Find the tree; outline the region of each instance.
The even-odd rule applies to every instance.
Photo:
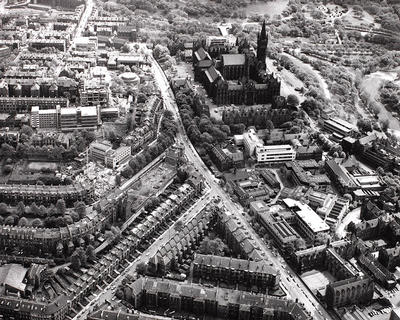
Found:
[[[4,203],[2,203],[4,202],[0,203],[0,215],[4,215],[8,214],[8,206]]]
[[[71,257],[71,266],[73,270],[78,271],[80,270],[81,266],[81,261],[79,256],[78,253],[75,252]]]
[[[160,44],[158,44],[154,47],[153,54],[154,58],[157,60],[159,60],[167,55],[171,54],[170,53],[167,47],[164,46]]]
[[[20,218],[18,222],[18,226],[23,227],[25,227],[29,225],[29,222],[27,218],[23,217],[21,218]]]
[[[379,122],[382,129],[382,131],[387,132],[387,131],[389,127],[389,120],[387,119],[383,121],[381,121]]]
[[[265,126],[268,131],[270,132],[272,132],[270,131],[274,129],[274,125],[272,121],[270,120],[268,120],[265,122]]]
[[[179,167],[177,170],[177,177],[180,183],[182,184],[186,181],[189,176],[188,172],[185,170],[181,168],[183,167]]]
[[[125,299],[124,290],[123,290],[120,288],[118,288],[115,295],[116,295],[117,298],[121,300]],[[126,301],[131,301],[129,300],[128,300]]]
[[[128,179],[131,178],[134,174],[134,173],[131,167],[129,166],[125,166],[123,170],[122,169],[121,174],[124,178]]]
[[[41,219],[37,218],[33,220],[32,223],[32,227],[39,228],[43,226],[43,223]]]
[[[182,230],[183,226],[183,222],[180,220],[176,222],[174,226],[174,230],[178,232],[180,232]]]
[[[206,237],[202,242],[199,247],[199,252],[202,254],[209,254],[223,256],[224,251],[226,246],[225,245],[222,241],[222,240],[218,238],[214,239],[209,239],[211,238]]]
[[[344,198],[350,201],[351,203],[353,200],[353,198],[351,194],[346,193],[346,194],[343,195],[343,199]]]
[[[320,233],[318,234],[317,235],[315,241],[316,244],[325,244],[330,240],[330,236],[328,234],[324,233]]]
[[[306,241],[305,243],[304,239],[300,238],[296,240],[295,245],[295,249],[297,250],[301,250],[306,248]]]
[[[40,205],[39,209],[38,214],[39,217],[43,218],[47,216],[47,210],[45,206],[44,205]]]
[[[81,201],[78,201],[74,203],[74,211],[78,214],[80,219],[84,218],[86,214],[86,207],[85,203]]]
[[[385,171],[384,170],[380,165],[376,170],[376,171],[379,175],[383,175]]]
[[[146,263],[142,262],[138,264],[136,268],[136,272],[141,275],[143,275],[147,274],[148,270],[148,265]]]
[[[151,197],[146,201],[145,210],[149,212],[153,211],[160,203],[160,199],[157,197]]]
[[[7,225],[14,225],[15,223],[15,217],[10,215],[11,216],[9,216],[4,220],[4,224]]]
[[[291,94],[287,96],[287,104],[293,107],[294,107],[298,106],[300,102],[298,97],[296,95],[292,94]]]
[[[33,129],[31,127],[27,125],[23,125],[20,131],[21,134],[24,134],[29,137],[32,136],[33,132]]]
[[[66,211],[66,205],[64,200],[62,199],[58,199],[60,200],[57,200],[56,206],[57,214],[60,215],[64,215]]]
[[[31,213],[31,214],[36,217],[37,216],[39,216],[38,211],[39,213],[40,208],[37,206],[35,202],[34,201],[30,207]]]
[[[3,158],[12,158],[14,157],[16,152],[14,147],[6,143],[4,143],[1,145],[0,152],[0,157]]]
[[[72,217],[70,215],[66,215],[62,218],[64,219],[64,223],[67,225],[73,224],[73,222],[74,222]]]
[[[3,173],[6,175],[11,173],[13,169],[13,166],[8,164],[9,165],[5,165],[3,168]]]
[[[135,125],[135,122],[131,113],[128,113],[126,120],[127,130],[128,132],[134,129]]]
[[[96,256],[95,249],[92,245],[88,245],[86,250],[86,254],[87,258],[90,262],[94,262],[96,260]]]
[[[120,186],[121,184],[121,175],[119,174],[117,174],[115,178],[116,186]]]
[[[25,213],[26,208],[23,202],[21,200],[19,203],[18,201],[17,208],[17,212],[18,216],[23,216]]]

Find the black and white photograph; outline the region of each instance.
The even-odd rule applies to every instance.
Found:
[[[0,0],[0,320],[400,320],[400,0]]]

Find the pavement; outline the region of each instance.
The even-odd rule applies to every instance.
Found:
[[[185,155],[189,163],[193,164],[198,171],[204,178],[208,188],[204,195],[184,214],[178,219],[185,224],[198,215],[210,201],[210,196],[219,197],[227,210],[227,212],[236,217],[245,225],[251,236],[254,246],[266,260],[274,266],[281,274],[281,286],[287,292],[288,298],[299,301],[310,312],[314,319],[331,319],[331,317],[319,303],[297,275],[291,270],[282,257],[268,249],[264,241],[258,236],[249,223],[250,221],[244,213],[242,208],[233,202],[228,194],[219,186],[217,178],[209,171],[187,137],[182,123],[172,90],[166,77],[162,69],[152,56],[150,56],[153,68],[154,75],[162,94],[164,100],[165,108],[173,112],[178,122],[178,126],[177,141],[181,143],[185,149]],[[109,284],[97,295],[74,318],[75,320],[86,317],[93,310],[94,306],[99,306],[112,299],[115,294],[116,289],[122,282],[126,275],[135,273],[137,264],[144,262],[146,263],[153,254],[175,234],[174,225],[172,225],[159,237],[137,258],[133,261]]]
[[[103,305],[108,301],[112,301],[117,289],[128,274],[134,275],[137,265],[141,263],[147,263],[150,258],[151,257],[176,234],[174,223],[162,234],[137,258],[133,261],[110,283],[98,294],[80,311],[72,318],[75,320],[82,319],[86,319],[89,313],[93,312],[95,307]],[[185,212],[177,221],[180,221],[184,224],[186,224],[196,217],[210,202],[210,189],[206,189],[202,197]]]
[[[177,140],[183,144],[187,160],[196,167],[211,189],[211,194],[219,197],[229,212],[240,220],[247,228],[253,239],[254,247],[258,249],[268,262],[272,263],[275,268],[280,271],[282,288],[288,293],[288,297],[303,303],[305,308],[310,312],[314,319],[333,319],[295,273],[290,268],[279,254],[274,254],[267,248],[265,243],[256,233],[250,225],[248,220],[243,215],[243,210],[235,204],[227,193],[220,187],[216,178],[205,165],[186,135],[173,94],[168,81],[162,69],[151,55],[150,59],[152,63],[154,75],[162,94],[166,109],[172,111],[178,121],[178,127]]]
[[[68,47],[68,52],[70,52],[74,46],[75,42],[77,38],[81,37],[82,34],[85,28],[89,18],[92,12],[94,4],[94,0],[86,0],[85,9],[80,19],[78,26],[77,25],[75,36],[71,42],[69,49]]]

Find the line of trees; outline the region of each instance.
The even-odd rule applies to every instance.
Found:
[[[155,144],[147,147],[139,154],[135,156],[129,161],[129,165],[122,170],[121,174],[124,178],[128,179],[141,170],[149,163],[163,153],[167,148],[173,144],[175,136],[177,132],[177,126],[174,118],[172,113],[168,110],[164,112],[163,118],[161,124],[161,128],[160,133]]]
[[[1,144],[0,151],[0,159],[5,159],[9,158],[13,159],[34,158],[43,158],[51,160],[68,161],[74,159],[80,152],[84,151],[89,144],[95,140],[95,134],[92,132],[84,130],[80,131],[74,130],[70,147],[66,148],[61,145],[52,146],[54,145],[35,146],[31,144],[31,138],[33,133],[30,127],[25,126],[20,130],[21,136],[20,142],[15,141],[10,143],[4,142]]]
[[[76,202],[73,209],[67,211],[66,205],[64,199],[59,199],[54,206],[52,203],[49,207],[47,207],[33,203],[27,207],[21,200],[16,207],[7,206],[5,203],[0,203],[0,224],[10,225],[15,226],[15,225],[27,227],[27,226],[52,228],[53,227],[62,227],[78,221],[86,216],[86,205],[81,201]]]
[[[210,117],[208,111],[199,95],[195,94],[191,89],[181,89],[175,95],[183,125],[189,138],[196,148],[203,159],[207,162],[209,161],[207,154],[208,152],[214,144],[220,144],[224,142],[231,133],[230,127],[223,122]]]

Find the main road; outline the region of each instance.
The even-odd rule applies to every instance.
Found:
[[[308,289],[301,280],[290,268],[279,255],[273,254],[266,246],[265,242],[261,239],[250,225],[248,220],[243,215],[243,210],[237,207],[228,194],[222,189],[217,180],[205,165],[188,138],[186,134],[180,117],[178,108],[167,78],[159,65],[151,55],[150,59],[152,63],[154,76],[162,95],[166,109],[170,110],[175,116],[178,122],[178,129],[177,138],[178,142],[182,143],[185,149],[185,154],[189,163],[193,164],[209,185],[211,189],[211,194],[215,196],[219,196],[227,209],[228,212],[238,218],[252,235],[253,243],[254,247],[264,256],[266,261],[270,262],[281,273],[281,283],[290,298],[303,303],[304,307],[310,312],[314,319],[332,319],[320,303]]]
[[[84,12],[82,14],[77,26],[75,33],[75,35],[69,46],[68,51],[69,52],[71,51],[74,45],[77,38],[81,37],[84,30],[91,14],[93,9],[94,4],[94,0],[86,0]]]

